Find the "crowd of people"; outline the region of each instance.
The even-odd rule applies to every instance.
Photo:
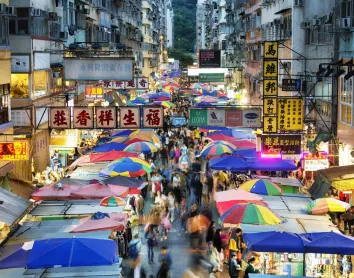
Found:
[[[242,237],[242,230],[238,228],[230,230],[222,230],[216,221],[217,217],[213,211],[214,204],[213,200],[214,192],[231,188],[236,188],[249,177],[243,174],[228,173],[223,171],[213,172],[205,161],[200,156],[201,151],[208,142],[205,135],[197,128],[193,130],[186,127],[182,128],[174,128],[170,126],[169,115],[184,113],[190,104],[188,100],[176,99],[176,107],[165,110],[165,123],[163,129],[156,131],[161,139],[161,145],[159,151],[146,157],[153,171],[146,178],[147,186],[141,191],[142,199],[149,200],[150,206],[144,212],[135,205],[135,209],[145,227],[142,236],[129,242],[132,265],[129,277],[173,277],[173,258],[168,246],[168,239],[172,226],[179,236],[189,238],[190,254],[190,267],[184,272],[183,277],[248,277],[248,273],[255,273],[257,257],[250,255],[246,262],[241,257],[242,252],[246,247]],[[160,253],[158,257],[159,271],[152,276],[147,276],[147,271],[141,262],[140,250],[142,245],[141,241],[146,241],[148,264],[155,264],[155,249],[160,247]]]

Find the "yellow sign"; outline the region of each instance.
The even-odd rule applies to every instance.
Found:
[[[278,83],[276,79],[266,79],[264,80],[263,81],[263,96],[277,96],[278,90],[277,91],[278,85]]]
[[[266,115],[273,115],[277,114],[277,98],[264,98],[263,101],[263,114]]]
[[[0,160],[12,161],[23,160],[28,160],[28,142],[21,141],[18,141],[14,142],[0,142]]]
[[[278,75],[278,61],[276,60],[265,60],[263,63],[263,74],[264,78],[276,78]]]
[[[264,126],[263,131],[264,129],[264,133],[277,133],[277,116],[264,116],[263,118]]]
[[[285,131],[295,131],[302,130],[303,128],[304,107],[304,103],[303,99],[299,98],[278,98],[278,121],[279,129]]]
[[[276,42],[269,42],[269,41],[264,43],[264,58],[267,59],[277,59],[278,57],[278,43]]]

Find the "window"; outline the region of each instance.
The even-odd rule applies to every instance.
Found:
[[[222,45],[221,48],[222,50],[226,50],[226,40],[222,40],[221,45]]]
[[[343,18],[350,17],[351,15],[351,6],[350,8],[351,1],[349,0],[342,0],[340,10],[341,18]]]
[[[34,87],[33,98],[41,97],[42,96],[46,95],[47,91],[48,73],[47,71],[34,71],[33,74]]]
[[[3,84],[5,85],[0,85],[0,125],[3,124],[7,123],[10,121],[9,114],[9,104],[10,100],[9,95],[9,90],[10,84]]]
[[[47,27],[46,20],[42,17],[32,17],[32,35],[39,36],[46,36],[47,32]]]
[[[9,22],[8,18],[2,15],[0,15],[0,45],[9,45]]]
[[[353,93],[353,77],[348,80],[345,80],[342,76],[340,79],[341,83],[340,98],[340,108],[341,122],[351,125],[352,125],[352,113]]]
[[[9,33],[12,34],[16,34],[23,35],[30,34],[29,19],[29,9],[31,8],[16,8],[17,17],[15,18],[11,18],[9,21]]]
[[[29,98],[29,75],[27,74],[11,74],[11,87],[10,94],[11,98]]]

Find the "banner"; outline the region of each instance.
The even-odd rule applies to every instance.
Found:
[[[221,66],[221,51],[219,50],[200,50],[199,53],[199,68],[220,68]]]
[[[278,98],[278,124],[279,130],[284,131],[302,131],[303,127],[304,107],[304,102],[302,98]]]
[[[264,116],[263,119],[264,126],[263,127],[264,133],[277,133],[277,116]]]
[[[80,81],[92,81],[109,80],[129,81],[134,79],[134,66],[133,59],[125,58],[101,58],[89,58],[85,59],[69,58],[64,58],[64,78],[67,82],[69,80]]]
[[[304,153],[303,160],[303,166],[305,171],[316,171],[329,168],[330,166],[328,158],[328,154],[324,153],[319,153],[317,154],[319,155],[315,156],[310,153]]]
[[[266,134],[261,136],[261,149],[264,154],[270,153],[274,154],[275,153],[280,153],[284,155],[294,155],[301,154],[301,135],[270,135]]]
[[[212,82],[217,83],[223,83],[224,81],[224,73],[200,73],[199,76],[199,82],[206,83]]]
[[[261,109],[257,108],[245,108],[223,109],[224,108],[216,109],[211,108],[207,109],[202,109],[191,108],[189,111],[189,126],[201,126],[205,125],[209,126],[228,127],[261,127]]]
[[[29,156],[28,142],[26,141],[17,141],[15,142],[0,142],[0,160],[12,161],[23,160],[27,160],[29,159],[28,154]]]
[[[111,129],[120,128],[128,128],[132,129],[137,128],[162,128],[164,119],[163,114],[163,106],[150,106],[146,107],[141,107],[76,107],[54,107],[50,108],[50,127],[54,129],[100,129],[107,128]]]

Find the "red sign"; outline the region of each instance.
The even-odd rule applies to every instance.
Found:
[[[150,107],[148,108],[144,107],[143,110],[143,126],[146,128],[159,128],[163,126],[163,108],[161,107]]]
[[[96,110],[96,124],[97,128],[116,128],[117,123],[117,119],[116,110],[114,107],[110,108],[111,107],[97,107]]]
[[[225,110],[225,125],[231,127],[237,127],[242,126],[243,121],[242,110]]]
[[[75,107],[74,109],[73,107],[73,128],[82,129],[88,128],[87,129],[93,128],[93,108],[91,107],[82,107],[84,108],[79,107]]]
[[[120,128],[140,128],[140,109],[136,107],[123,107],[125,108],[120,108]]]
[[[6,160],[10,161],[21,160],[28,160],[28,147],[27,142],[21,142],[0,142],[0,160]]]
[[[60,129],[65,129],[70,128],[70,108],[62,107],[60,108],[50,108],[50,126],[51,128]]]

